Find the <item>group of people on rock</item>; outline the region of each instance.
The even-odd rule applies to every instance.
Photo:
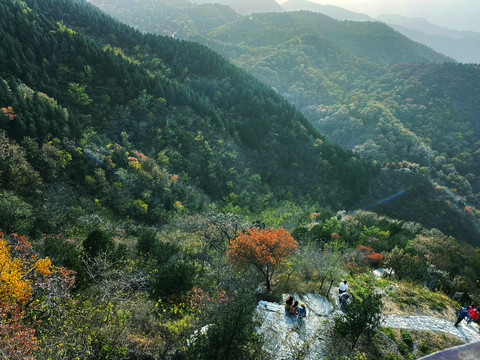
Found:
[[[458,316],[457,320],[454,325],[456,327],[459,325],[462,320],[466,319],[467,323],[468,324],[469,324],[473,321],[478,321],[479,315],[479,311],[472,305],[471,305],[467,307],[462,307],[459,309]]]
[[[297,329],[301,328],[303,325],[304,320],[307,314],[306,312],[306,308],[305,303],[299,303],[298,301],[294,301],[294,298],[290,295],[289,294],[285,300],[285,312],[286,316],[291,317],[296,317],[296,325],[295,325]]]

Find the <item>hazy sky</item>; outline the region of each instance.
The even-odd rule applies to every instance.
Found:
[[[458,30],[467,30],[480,32],[480,0],[308,0],[325,5],[334,5],[342,7],[349,10],[365,14],[375,17],[381,14],[392,13],[412,17],[421,17],[427,19],[429,22]],[[281,3],[287,0],[276,0]]]

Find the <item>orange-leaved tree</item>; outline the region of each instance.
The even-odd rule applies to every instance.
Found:
[[[272,278],[276,270],[284,266],[287,258],[298,248],[298,244],[289,233],[288,231],[282,228],[277,229],[269,228],[264,229],[252,228],[247,230],[236,238],[229,247],[227,254],[229,261],[239,267],[246,268],[253,266],[262,274],[266,282],[267,291],[270,291]]]

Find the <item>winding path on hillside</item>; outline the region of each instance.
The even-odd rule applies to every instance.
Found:
[[[449,334],[457,337],[468,343],[480,341],[480,334],[478,330],[478,326],[474,324],[467,325],[465,321],[462,321],[458,327],[454,327],[453,324],[456,319],[450,320],[428,316],[421,316],[389,315],[384,318],[381,325],[382,327],[386,327],[409,330],[435,331]]]

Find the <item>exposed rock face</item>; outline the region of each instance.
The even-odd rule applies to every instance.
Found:
[[[327,329],[331,324],[335,314],[342,310],[335,310],[327,298],[321,295],[309,293],[301,297],[294,294],[294,299],[300,303],[305,302],[307,310],[307,316],[304,322],[299,325],[297,317],[286,313],[283,301],[287,294],[277,303],[260,301],[257,306],[257,314],[262,325],[257,331],[265,336],[265,349],[272,354],[274,359],[291,360],[298,358],[301,353],[303,359],[316,360],[326,358]],[[473,323],[468,325],[464,321],[457,327],[452,326],[455,319],[445,319],[428,316],[400,315],[388,315],[383,318],[381,327],[385,327],[426,331],[435,331],[450,334],[462,339],[468,343],[472,343],[472,346],[460,347],[435,354],[431,359],[439,360],[448,359],[459,360],[478,359],[480,339],[477,325]],[[379,331],[379,335],[383,337],[389,352],[399,354],[398,349],[393,341]],[[332,289],[331,293],[335,306],[339,309],[337,289]],[[395,286],[391,286],[387,291],[396,291]]]
[[[293,295],[294,299],[298,301],[306,304],[307,312],[307,316],[303,323],[299,323],[297,317],[293,315],[285,313],[284,304],[272,303],[261,300],[257,306],[257,312],[262,323],[259,332],[264,335],[266,340],[265,349],[271,353],[277,359],[295,359],[300,353],[306,354],[305,359],[316,359],[325,357],[325,337],[323,333],[328,323],[334,312],[334,308],[324,296],[316,294],[305,294],[302,299],[298,295]]]

